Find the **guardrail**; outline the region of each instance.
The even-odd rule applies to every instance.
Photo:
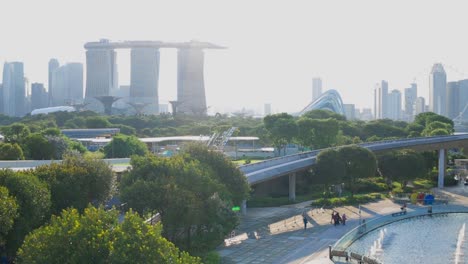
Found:
[[[428,137],[402,138],[404,139],[385,140],[372,142],[368,142],[357,144],[359,146],[368,148],[371,150],[378,150],[390,148],[399,147],[404,143],[413,142],[413,144],[421,144],[442,143],[457,140],[468,139],[468,135],[451,135]],[[246,174],[261,170],[267,168],[298,160],[315,156],[319,154],[322,150],[329,149],[327,148],[321,149],[305,152],[275,158],[259,162],[252,164],[243,165],[238,168]],[[388,146],[392,144],[397,144],[397,146]],[[333,147],[331,148],[338,148],[343,146]]]

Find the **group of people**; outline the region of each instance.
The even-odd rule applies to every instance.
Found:
[[[332,211],[331,223],[334,224],[336,226],[340,224],[345,225],[346,223],[347,218],[346,214],[342,214],[344,215],[340,216],[339,212]]]

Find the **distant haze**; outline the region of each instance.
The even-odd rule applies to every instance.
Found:
[[[444,64],[449,81],[468,77],[468,57],[468,39],[466,33],[468,3],[461,1],[371,1],[274,1],[270,0],[212,1],[150,1],[82,0],[78,1],[42,0],[17,0],[2,2],[0,50],[0,71],[4,61],[24,61],[25,73],[30,82],[40,82],[47,85],[47,63],[50,58],[56,58],[61,62],[85,62],[84,43],[105,38],[113,40],[141,40],[186,41],[193,39],[228,46],[228,50],[209,50],[205,52],[205,76],[207,100],[211,112],[245,108],[263,112],[263,103],[271,103],[273,111],[298,111],[311,101],[312,93],[312,77],[322,77],[323,90],[334,89],[339,91],[345,103],[355,103],[359,108],[373,106],[373,85],[383,79],[389,81],[389,89],[403,90],[416,78],[419,96],[428,97],[428,76],[433,63],[440,62]],[[176,99],[176,51],[162,48],[159,85],[160,103]],[[129,52],[118,51],[119,81],[120,85],[129,84]]]

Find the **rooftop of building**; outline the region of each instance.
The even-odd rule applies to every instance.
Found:
[[[188,42],[173,42],[151,41],[147,40],[141,41],[111,41],[106,39],[102,39],[97,42],[89,42],[85,43],[84,48],[87,49],[107,49],[130,48],[177,48],[181,49],[186,48],[212,49],[225,49],[225,47],[208,42],[201,42],[196,40],[192,40]]]

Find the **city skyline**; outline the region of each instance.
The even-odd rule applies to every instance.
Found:
[[[456,42],[444,41],[461,32],[464,23],[463,4],[438,4],[434,1],[415,1],[410,3],[399,1],[376,3],[369,1],[358,1],[354,3],[312,3],[300,1],[293,5],[262,1],[254,3],[243,1],[232,3],[219,3],[212,1],[166,3],[157,1],[152,4],[141,1],[131,5],[118,1],[104,1],[97,3],[86,1],[63,3],[59,1],[19,1],[7,4],[9,11],[0,20],[5,24],[19,14],[40,13],[42,18],[33,24],[20,21],[15,26],[4,28],[4,38],[0,44],[0,62],[20,61],[24,63],[24,71],[30,82],[47,83],[47,63],[52,58],[57,58],[61,63],[72,62],[85,63],[84,43],[105,38],[116,40],[146,39],[151,40],[184,41],[191,39],[207,40],[229,48],[221,53],[209,51],[205,53],[205,79],[207,106],[211,106],[210,110],[228,111],[245,107],[262,112],[264,103],[271,102],[274,112],[281,111],[293,112],[298,111],[310,102],[310,91],[313,77],[320,77],[323,82],[323,90],[336,89],[342,95],[344,103],[353,103],[358,108],[372,108],[374,84],[386,79],[389,83],[389,90],[396,89],[402,91],[411,83],[416,82],[418,86],[418,96],[423,96],[428,102],[430,69],[435,62],[443,63],[447,72],[447,82],[468,78],[458,72],[468,72],[468,61],[464,56],[468,40],[462,38]],[[177,51],[169,51],[161,55],[159,90],[161,104],[177,98]],[[119,52],[118,59],[119,84],[130,85],[130,56]],[[59,20],[61,32],[49,30]],[[100,19],[103,12],[109,12],[107,21]],[[434,39],[432,31],[437,31],[440,37]],[[313,8],[322,12],[309,14]],[[177,7],[181,4],[185,6],[184,11]],[[418,20],[413,19],[414,14],[418,14]],[[29,41],[36,37],[41,41]],[[27,10],[23,9],[25,2],[28,6]],[[341,19],[330,19],[332,15]],[[242,20],[237,19],[242,13]]]

